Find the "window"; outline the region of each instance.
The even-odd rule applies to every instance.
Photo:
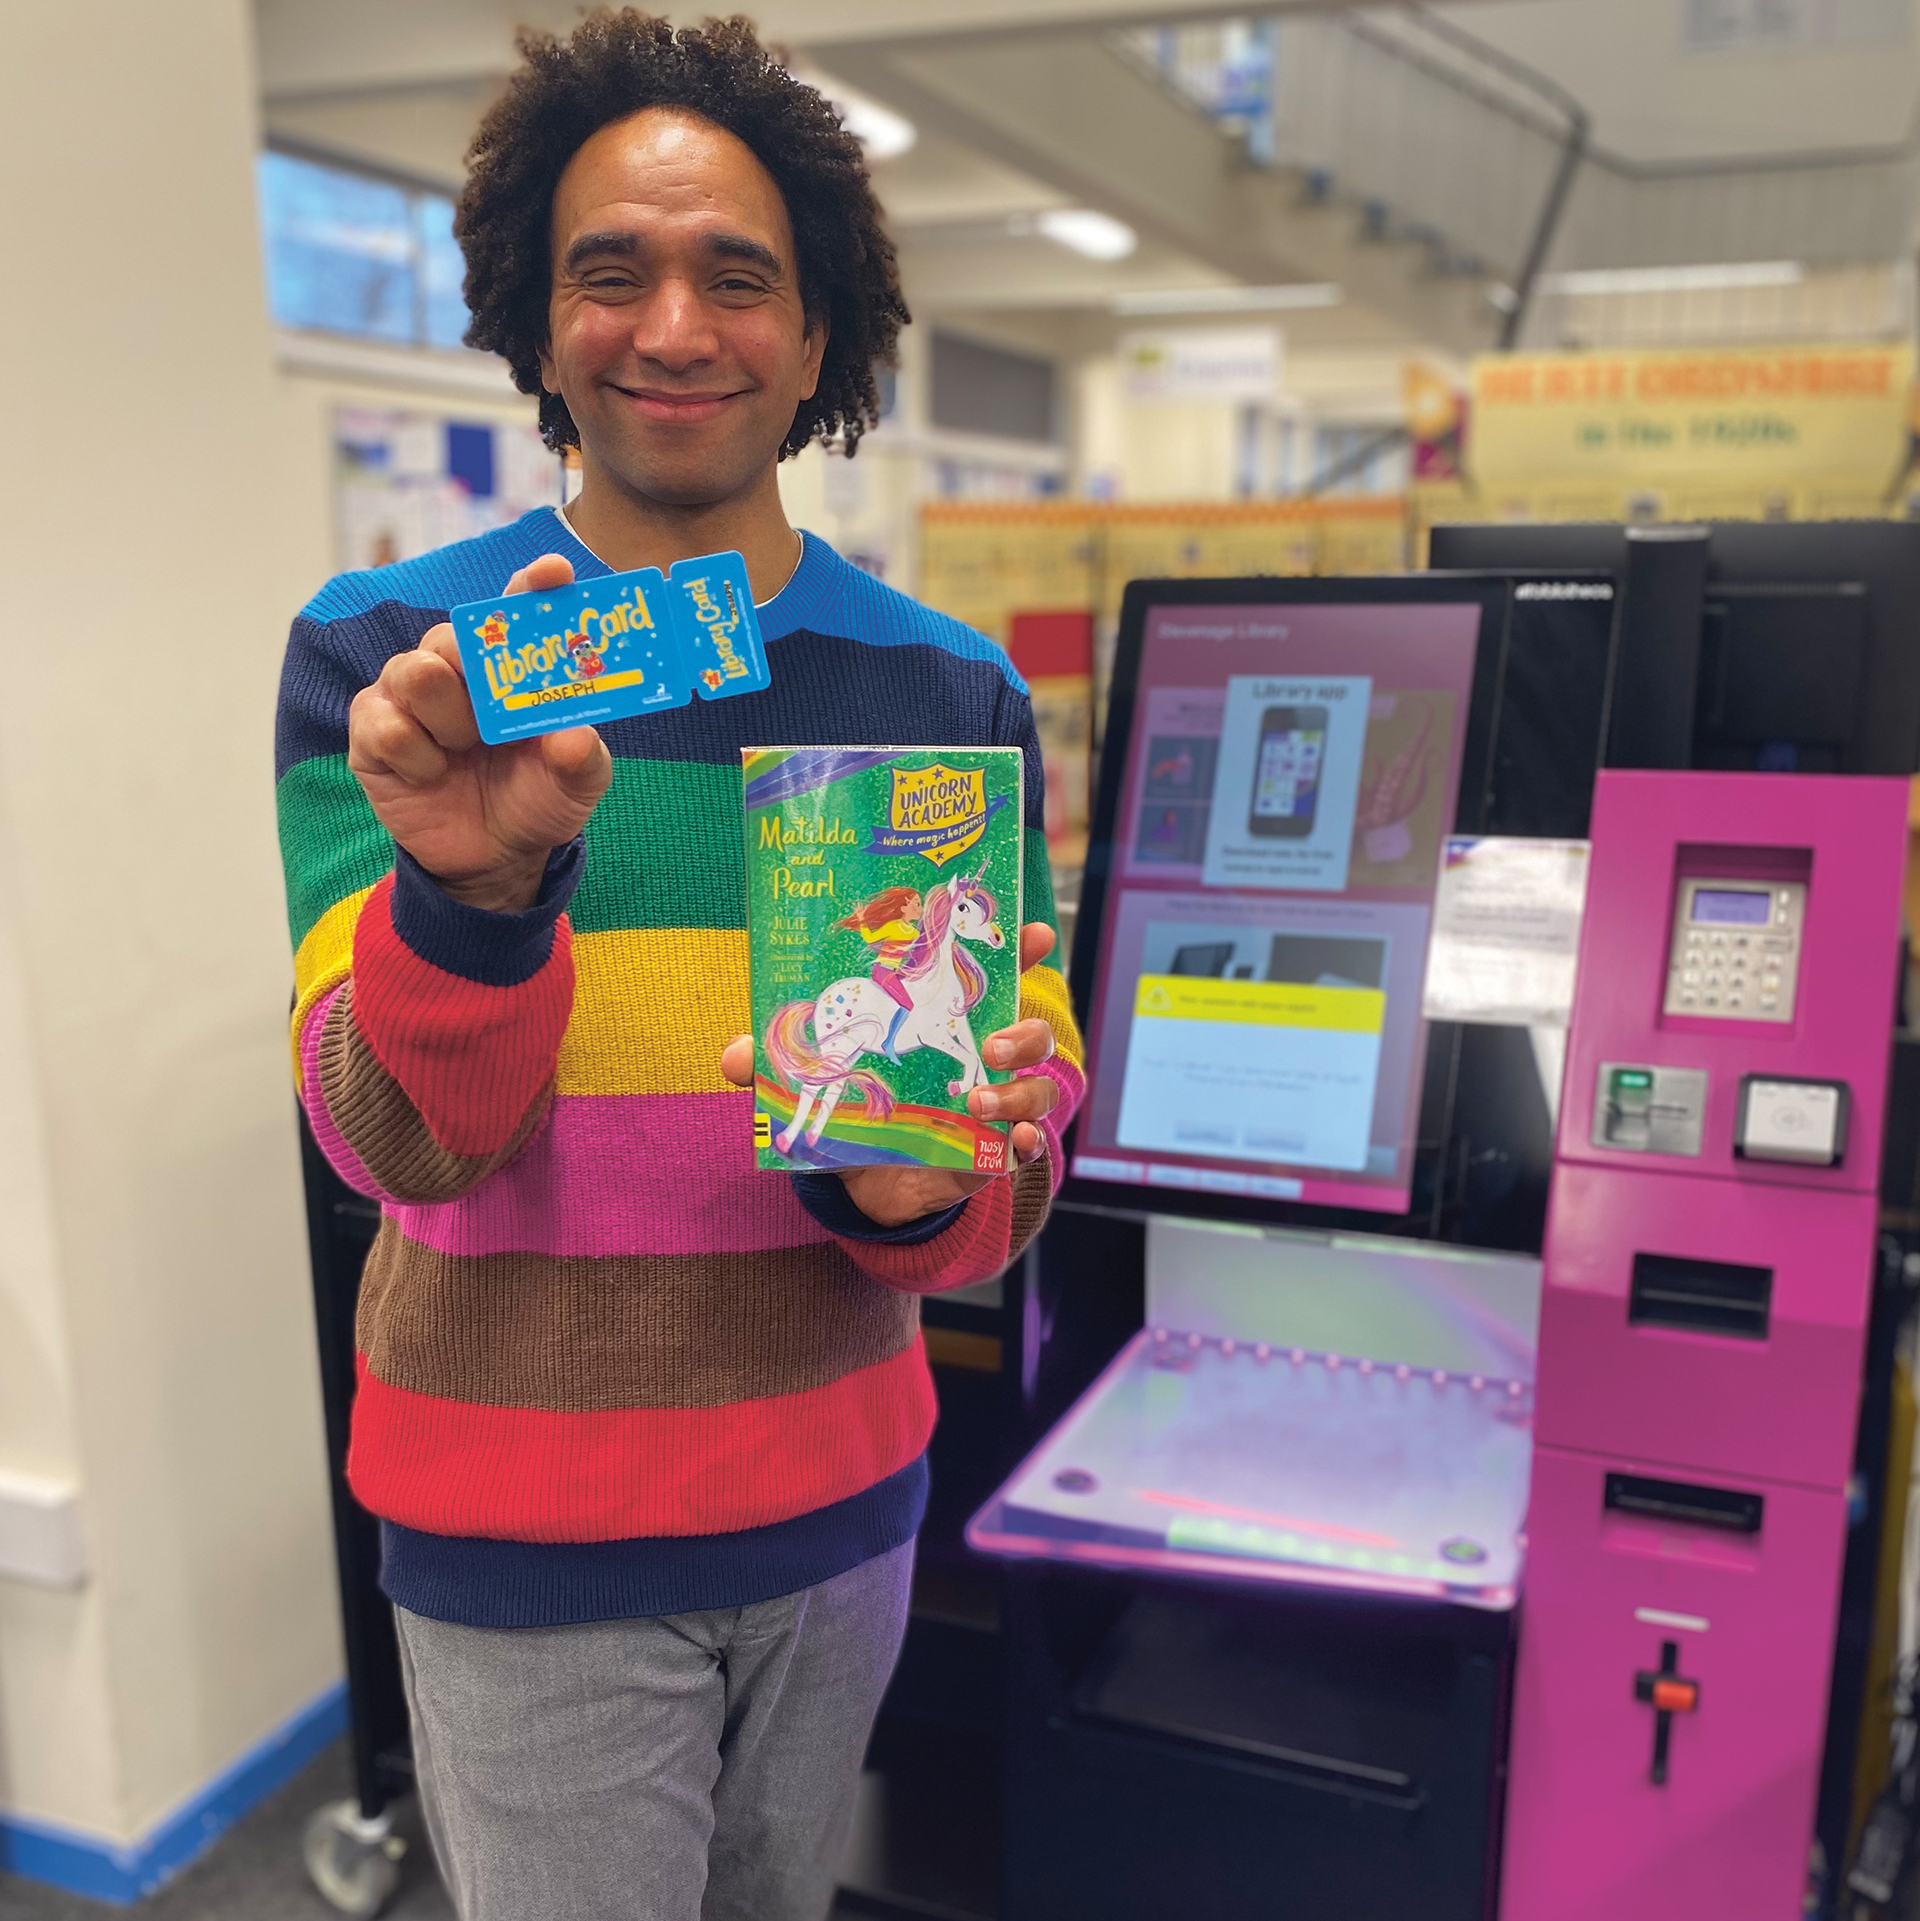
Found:
[[[1051,363],[936,330],[932,342],[931,416],[935,427],[1046,443],[1055,439],[1055,371]]]
[[[445,350],[459,347],[469,318],[462,292],[464,264],[452,230],[454,205],[450,196],[271,149],[258,156],[258,188],[270,302],[274,318],[283,325]]]

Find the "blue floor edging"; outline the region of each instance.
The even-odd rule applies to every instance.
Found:
[[[46,1883],[66,1891],[126,1906],[153,1892],[199,1857],[235,1822],[300,1771],[347,1728],[347,1696],[344,1682],[336,1683],[261,1740],[136,1843],[120,1846],[70,1829],[0,1813],[0,1870]]]

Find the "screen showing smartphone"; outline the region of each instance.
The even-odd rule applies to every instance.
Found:
[[[1312,832],[1326,738],[1328,711],[1322,707],[1269,706],[1263,715],[1248,817],[1248,833],[1264,837],[1304,837]]]

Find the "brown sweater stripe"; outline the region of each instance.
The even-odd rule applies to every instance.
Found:
[[[572,1412],[715,1406],[813,1389],[901,1353],[918,1334],[918,1299],[863,1274],[838,1244],[716,1255],[591,1257],[520,1253],[467,1256],[443,1254],[411,1240],[388,1218],[368,1257],[359,1305],[358,1343],[376,1377],[394,1387],[472,1404]]]

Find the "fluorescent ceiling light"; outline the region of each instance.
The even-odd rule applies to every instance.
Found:
[[[911,121],[875,101],[842,90],[834,96],[834,104],[840,108],[844,125],[862,144],[870,161],[879,162],[903,155],[917,143],[917,129]]]
[[[1807,269],[1798,261],[1765,261],[1670,267],[1580,271],[1543,276],[1541,285],[1548,291],[1574,295],[1616,295],[1785,286],[1804,281]]]
[[[1125,316],[1237,313],[1331,307],[1343,303],[1345,290],[1333,283],[1295,283],[1269,286],[1237,286],[1120,293],[1113,296],[1110,303],[1113,312]]]
[[[1046,209],[1036,216],[1035,225],[1042,235],[1060,245],[1092,259],[1106,261],[1117,260],[1131,255],[1139,244],[1135,231],[1122,222],[1092,209]]]
[[[910,120],[837,79],[801,63],[791,69],[796,77],[820,91],[837,111],[846,130],[861,142],[869,162],[879,162],[901,156],[917,143],[917,128]]]

